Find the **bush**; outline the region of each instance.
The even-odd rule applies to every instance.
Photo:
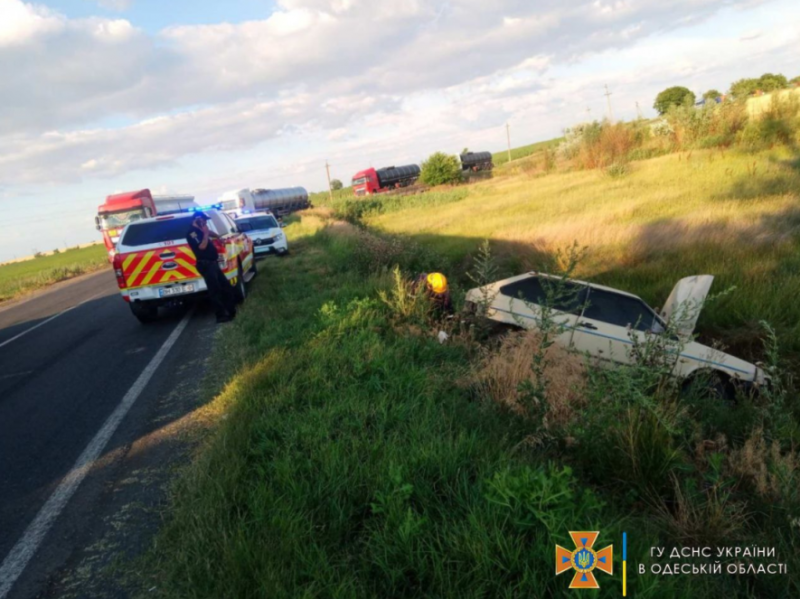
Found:
[[[337,179],[333,179],[331,182],[331,188],[333,191],[337,191],[343,189],[343,182]]]
[[[460,163],[457,157],[440,152],[436,152],[427,159],[422,165],[420,181],[427,185],[433,186],[458,183],[462,180],[461,167]]]
[[[759,78],[746,78],[738,80],[731,85],[731,93],[735,98],[740,99],[748,97],[757,91],[768,92],[786,88],[789,84],[786,77],[780,74],[765,73]]]
[[[671,138],[678,148],[697,147],[701,140],[705,140],[705,144],[710,144],[709,138],[715,137],[720,141],[720,145],[728,145],[738,132],[743,129],[748,121],[746,107],[739,103],[728,102],[723,104],[709,104],[700,109],[690,106],[675,107],[669,110],[664,117],[669,124],[667,137]],[[712,147],[705,145],[701,147]]]
[[[581,167],[589,169],[603,168],[626,163],[631,150],[641,143],[639,132],[630,126],[623,123],[609,124],[607,123],[598,128],[590,128],[586,130],[583,141],[578,154],[578,161]]]
[[[619,178],[623,177],[629,173],[629,166],[625,163],[617,163],[609,166],[605,169],[605,173],[612,178]]]
[[[766,112],[760,119],[752,119],[741,132],[738,138],[739,143],[746,151],[756,151],[779,144],[784,144],[788,145],[792,143],[796,124],[783,117],[775,111]]]
[[[665,90],[658,94],[653,106],[660,114],[664,114],[673,107],[679,106],[694,105],[696,98],[695,94],[686,87],[679,86],[675,86]]]

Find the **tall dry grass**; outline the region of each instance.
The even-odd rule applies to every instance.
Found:
[[[535,382],[532,358],[541,349],[542,337],[536,330],[506,333],[496,350],[485,350],[481,359],[477,362],[472,374],[473,381],[484,397],[521,415],[525,415],[525,408],[521,398],[521,386],[524,381]],[[547,365],[544,373],[547,383],[547,409],[545,419],[545,427],[550,430],[563,429],[574,420],[585,401],[586,368],[582,358],[555,344],[546,349],[544,354]]]

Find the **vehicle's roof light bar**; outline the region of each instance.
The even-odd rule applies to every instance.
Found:
[[[200,212],[208,210],[222,210],[222,203],[218,203],[209,205],[201,206],[194,206],[186,209],[187,212]]]

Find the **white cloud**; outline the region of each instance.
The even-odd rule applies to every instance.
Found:
[[[568,93],[571,82],[553,82],[549,72],[606,51],[629,48],[653,35],[707,18],[726,5],[737,6],[747,2],[708,0],[594,0],[493,0],[279,0],[277,9],[269,18],[237,24],[174,26],[152,36],[123,19],[72,19],[18,0],[0,0],[0,93],[5,108],[0,113],[0,180],[19,183],[73,181],[86,177],[113,177],[132,170],[171,166],[187,155],[243,149],[296,132],[318,131],[321,139],[340,143],[369,134],[365,123],[414,137],[422,125],[455,133],[460,126],[472,131],[492,126],[536,101],[550,107],[571,102],[558,94]],[[701,62],[681,57],[660,68],[691,78]],[[127,1],[113,3],[124,9]]]
[[[96,0],[98,5],[103,8],[119,12],[123,12],[129,9],[133,3],[133,0]]]
[[[0,0],[0,48],[22,44],[36,36],[56,32],[63,28],[65,20],[44,7],[25,4],[17,0]]]
[[[744,33],[740,36],[739,41],[752,41],[762,37],[764,33],[763,30],[758,29],[756,30],[751,30]]]

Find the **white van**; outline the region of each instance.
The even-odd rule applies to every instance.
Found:
[[[253,193],[249,189],[246,188],[227,192],[220,197],[218,201],[222,206],[222,211],[228,214],[232,217],[235,217],[253,209],[254,205]]]

